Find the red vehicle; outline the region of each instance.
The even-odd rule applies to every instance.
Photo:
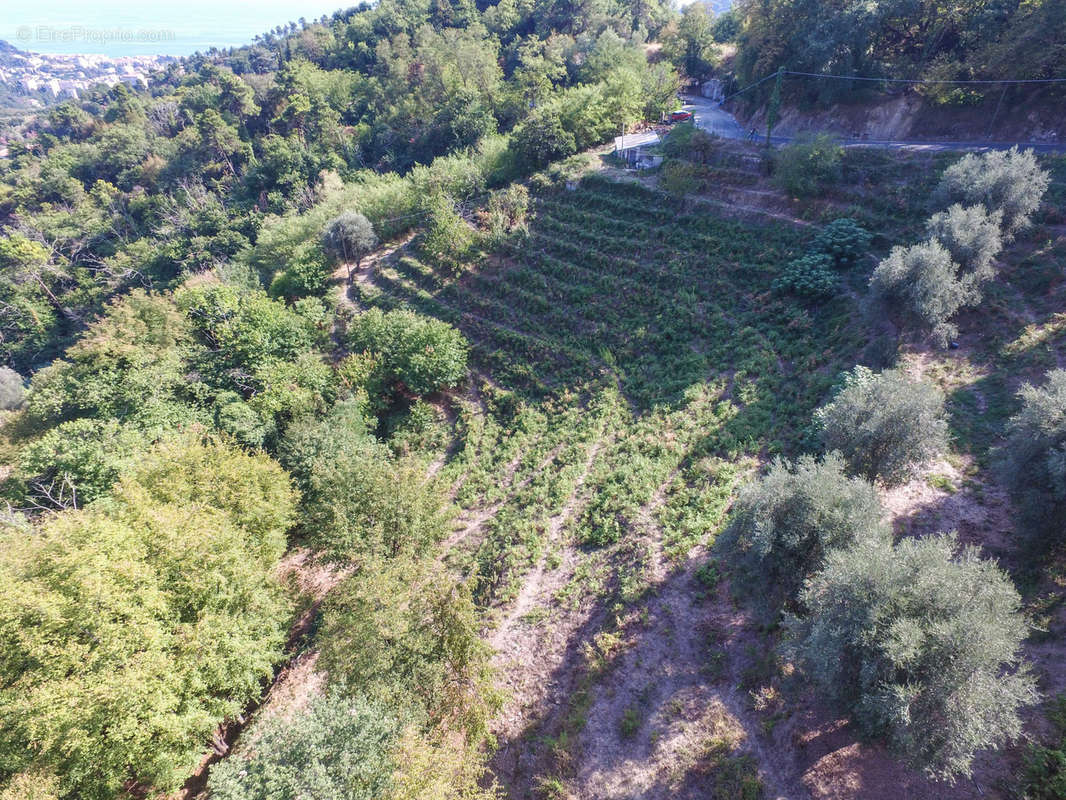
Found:
[[[693,116],[691,112],[683,110],[678,110],[671,113],[670,118],[670,122],[682,122],[691,120]]]

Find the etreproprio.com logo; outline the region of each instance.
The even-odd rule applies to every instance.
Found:
[[[24,43],[37,42],[69,43],[80,42],[98,45],[104,45],[112,43],[124,43],[142,42],[147,43],[176,41],[176,35],[173,30],[117,27],[109,28],[74,25],[65,26],[45,25],[21,25],[16,31],[17,40]]]

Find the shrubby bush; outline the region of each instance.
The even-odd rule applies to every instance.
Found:
[[[0,410],[13,410],[21,408],[25,404],[26,393],[25,384],[20,374],[8,367],[0,367]]]
[[[667,160],[659,170],[659,184],[661,188],[672,195],[681,196],[695,191],[699,188],[701,181],[700,168],[690,162],[675,160]]]
[[[323,603],[320,639],[322,646],[320,661],[332,679],[381,699],[390,708],[404,708],[427,729],[442,723],[465,733],[472,744],[480,743],[486,734],[489,715],[498,701],[488,676],[488,649],[479,636],[480,621],[468,589],[439,566],[402,559],[383,564],[375,564],[341,583]]]
[[[778,150],[774,158],[774,176],[776,181],[786,192],[797,196],[811,196],[830,183],[840,179],[843,148],[830,136],[822,134],[814,137],[797,141]]]
[[[1059,694],[1050,705],[1047,716],[1052,728],[1052,737],[1044,744],[1034,742],[1030,743],[1024,755],[1024,766],[1017,782],[1019,795],[1027,800],[1059,800],[1066,795],[1066,694]]]
[[[882,520],[882,509],[875,488],[863,479],[847,477],[843,460],[837,453],[829,453],[820,462],[809,456],[801,457],[796,464],[776,459],[764,477],[742,489],[727,526],[718,540],[718,546],[729,554],[731,564],[740,576],[733,584],[767,610],[773,610],[780,604],[793,605],[805,580],[822,568],[830,550],[869,540],[889,541],[889,532]]]
[[[113,493],[85,510],[67,511],[45,518],[36,532],[9,525],[0,531],[0,759],[5,774],[47,772],[57,777],[62,797],[111,800],[132,782],[143,782],[165,792],[176,790],[200,763],[205,745],[218,724],[257,699],[284,647],[290,608],[274,575],[293,516],[293,498],[287,475],[268,458],[250,456],[217,441],[178,440],[158,449],[122,478]]]
[[[1018,594],[1007,576],[993,562],[981,559],[976,548],[967,547],[958,552],[954,535],[917,540],[904,540],[894,547],[883,541],[869,541],[829,553],[824,570],[811,579],[800,597],[810,617],[791,621],[795,655],[803,671],[871,738],[881,738],[916,765],[939,779],[969,774],[975,752],[1000,745],[1022,733],[1019,709],[1037,701],[1035,682],[1019,652],[1028,631]]]
[[[363,214],[353,211],[347,211],[336,217],[327,225],[322,235],[322,245],[325,252],[334,262],[346,265],[348,284],[352,283],[354,272],[358,270],[364,257],[370,254],[377,245],[378,239],[372,225]]]
[[[831,258],[834,266],[839,269],[851,268],[866,253],[872,239],[872,234],[851,218],[840,218],[828,224],[819,231],[814,240],[811,248],[813,252],[824,254]]]
[[[887,258],[880,262],[870,280],[870,289],[880,301],[901,306],[911,315],[917,318],[930,328],[932,338],[941,346],[945,346],[949,340],[957,334],[957,328],[949,320],[962,306],[975,299],[971,288],[965,285],[958,279],[958,268],[947,249],[937,241],[928,242],[908,247],[894,247]]]
[[[1015,147],[1007,151],[991,151],[981,154],[968,154],[947,169],[942,176],[936,195],[943,201],[957,203],[967,206],[982,204],[991,213],[1000,212],[1007,235],[1011,235],[1030,225],[1032,213],[1038,208],[1050,183],[1050,174],[1040,168],[1033,150],[1020,151]]]
[[[843,456],[851,473],[890,485],[903,483],[913,476],[916,468],[934,458],[946,449],[948,432],[944,411],[944,395],[935,385],[922,381],[911,381],[901,370],[887,370],[878,374],[860,365],[845,375],[844,384],[831,401],[815,413],[826,450],[838,450]]]
[[[348,697],[334,689],[324,696],[314,698],[292,718],[273,716],[244,733],[250,744],[237,750],[212,768],[208,788],[213,800],[302,800],[306,798],[329,798],[337,800],[379,800],[389,796],[395,770],[394,752],[399,734],[399,722],[394,711],[379,702],[360,697]]]
[[[356,316],[349,325],[345,338],[346,345],[353,351],[370,353],[378,360],[380,367],[390,379],[399,382],[416,395],[426,395],[457,384],[466,376],[468,345],[461,333],[449,324],[405,310],[382,311],[378,309],[371,309]]]
[[[1059,543],[1066,538],[1066,370],[1058,369],[1048,373],[1045,383],[1040,388],[1026,383],[1019,392],[1023,407],[1007,423],[1007,439],[999,452],[1002,475],[1020,514],[1023,532],[1046,544]]]
[[[495,246],[499,246],[512,233],[525,231],[526,219],[529,208],[530,198],[528,189],[520,184],[515,184],[505,189],[493,192],[489,199],[487,210],[488,224],[491,240]]]
[[[773,280],[772,287],[775,291],[787,292],[807,297],[828,297],[834,295],[838,288],[838,279],[832,269],[833,262],[829,256],[819,253],[808,253],[802,257],[794,260],[784,267],[778,277]]]
[[[718,143],[718,138],[689,122],[673,126],[663,141],[662,147],[665,155],[670,158],[682,159],[705,165],[710,159]]]

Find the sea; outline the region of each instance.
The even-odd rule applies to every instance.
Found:
[[[41,53],[98,54],[109,56],[160,55],[182,56],[211,49],[244,45],[252,42],[254,36],[305,18],[309,22],[358,3],[350,0],[194,0],[80,0],[0,0],[0,38],[22,50]]]

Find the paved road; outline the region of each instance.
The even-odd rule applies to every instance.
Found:
[[[1007,149],[1015,145],[1050,154],[1066,152],[1066,144],[1041,142],[1018,142],[911,140],[885,140],[862,138],[846,138],[838,140],[845,146],[926,151],[941,151]],[[750,135],[732,114],[711,101],[701,97],[685,95],[683,108],[693,113],[699,127],[724,138],[746,140]],[[774,136],[771,142],[776,145],[788,144],[796,137]],[[758,142],[765,142],[765,129],[760,129]]]

